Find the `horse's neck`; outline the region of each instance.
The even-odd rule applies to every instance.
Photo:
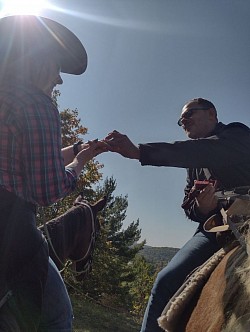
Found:
[[[65,214],[63,216],[63,221],[65,237],[65,244],[68,248],[72,248],[77,241],[76,241],[78,236],[82,231],[86,222],[86,212],[84,208],[80,206],[76,206],[71,209]]]

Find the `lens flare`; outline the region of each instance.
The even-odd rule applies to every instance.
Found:
[[[6,16],[9,15],[32,15],[39,15],[40,12],[44,9],[48,7],[48,1],[44,0],[1,0],[0,3],[0,17]]]

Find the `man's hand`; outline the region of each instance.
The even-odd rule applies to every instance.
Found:
[[[104,152],[107,152],[108,150],[108,146],[105,142],[101,140],[95,139],[96,140],[91,140],[86,142],[81,145],[81,151],[77,154],[77,158],[83,162],[85,164],[92,159],[98,155]]]
[[[215,195],[215,188],[212,184],[208,184],[205,188],[201,190],[197,197],[195,198],[197,206],[201,214],[206,215],[211,211],[215,209],[216,209],[218,202],[217,198]]]
[[[66,166],[71,167],[76,173],[78,177],[81,173],[85,164],[92,159],[101,153],[109,151],[107,144],[103,141],[100,141],[96,139],[97,140],[92,140],[82,144],[81,146],[81,150],[74,158],[72,162]]]
[[[105,139],[104,140],[108,146],[109,150],[113,152],[116,152],[127,158],[134,159],[138,159],[139,161],[140,156],[140,152],[138,147],[134,145],[131,141],[126,135],[122,134],[115,130],[113,132],[109,133]]]

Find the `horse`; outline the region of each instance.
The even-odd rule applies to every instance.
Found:
[[[96,239],[100,231],[100,224],[97,215],[105,206],[107,201],[106,195],[95,203],[91,204],[84,200],[84,199],[81,193],[76,199],[72,207],[63,214],[47,222],[43,225],[39,227],[47,239],[49,247],[49,254],[59,270],[62,270],[65,266],[66,261],[71,260],[74,266],[75,273],[78,280],[84,279],[90,272],[92,268],[92,260]]]
[[[243,332],[250,331],[250,289],[249,285],[250,269],[250,260],[245,250],[242,246],[238,246],[228,252],[214,271],[202,290],[196,305],[193,310],[190,316],[186,316],[186,324],[183,324],[185,329],[179,331],[189,332],[193,331],[230,332]]]
[[[230,236],[233,240],[229,242],[188,278],[185,283],[166,306],[161,316],[158,320],[160,326],[164,331],[171,332],[243,332],[250,331],[250,233],[249,226],[250,192],[248,192],[247,199],[244,203],[247,209],[247,214],[242,227],[243,232],[240,239]],[[240,204],[240,210],[236,213],[241,213],[243,204]],[[244,243],[241,239],[244,238]]]

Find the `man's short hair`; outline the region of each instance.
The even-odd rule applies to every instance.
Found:
[[[189,105],[189,104],[194,102],[201,106],[205,108],[210,108],[214,109],[216,117],[217,117],[217,111],[213,103],[205,99],[201,98],[195,98],[193,99],[192,99],[185,104],[185,105]]]

